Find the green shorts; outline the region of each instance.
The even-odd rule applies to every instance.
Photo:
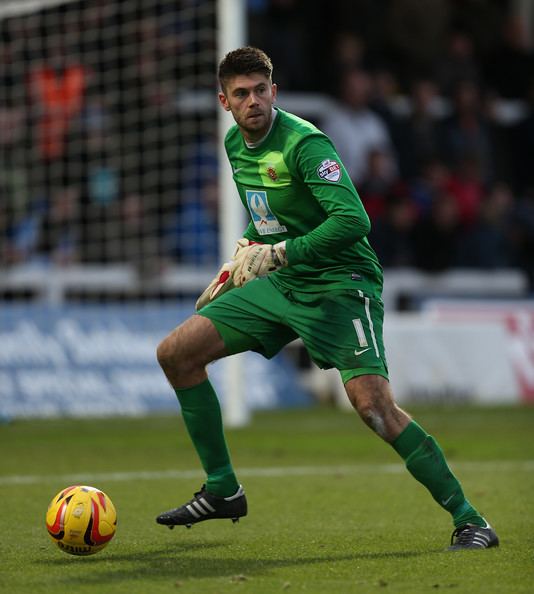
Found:
[[[229,291],[197,312],[211,320],[219,331],[229,353],[233,354],[249,350],[257,351],[267,358],[271,358],[290,342],[300,337],[312,360],[322,369],[335,368],[339,370],[344,383],[358,375],[374,374],[389,378],[383,343],[383,305],[380,299],[369,297],[359,290],[338,290],[310,293],[278,289],[267,277],[248,282],[244,287]]]

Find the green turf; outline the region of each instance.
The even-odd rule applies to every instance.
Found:
[[[250,512],[239,524],[217,521],[171,531],[154,523],[157,513],[184,501],[200,486],[201,474],[186,474],[199,468],[178,416],[133,419],[20,421],[0,426],[0,591],[16,594],[53,592],[150,594],[167,592],[217,594],[231,593],[268,594],[279,592],[331,593],[402,592],[413,594],[439,592],[516,594],[534,592],[534,408],[424,408],[411,411],[421,424],[438,438],[472,502],[487,515],[501,536],[501,548],[464,553],[444,552],[452,527],[449,516],[438,507],[423,488],[404,471],[396,454],[378,439],[352,414],[324,408],[256,414],[249,428],[227,433],[240,479],[246,487]],[[44,525],[46,507],[53,494],[74,481],[88,483],[103,489],[113,499],[119,514],[118,534],[108,547],[93,557],[79,558],[62,553],[48,538]],[[166,471],[183,471],[182,475],[166,476]]]

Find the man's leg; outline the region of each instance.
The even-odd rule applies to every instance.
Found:
[[[194,315],[169,335],[158,347],[158,360],[181,403],[184,420],[208,477],[204,488],[187,504],[159,515],[157,522],[171,526],[179,524],[186,525],[212,518],[236,518],[246,515],[247,509],[243,489],[239,486],[232,468],[224,436],[220,407],[216,396],[208,380],[205,367],[210,362],[228,355],[254,350],[269,358],[276,354],[283,346],[295,338],[296,334],[281,322],[288,305],[285,297],[266,279],[258,279],[237,290],[229,291],[201,309],[201,315]]]
[[[461,485],[450,469],[438,443],[429,435],[404,411],[395,403],[387,380],[379,375],[361,375],[346,381],[345,388],[350,401],[365,423],[384,440],[390,444],[404,460],[410,473],[427,488],[439,505],[450,513],[457,529],[467,526],[486,528],[487,524],[484,519],[465,497]],[[499,542],[493,532],[494,539],[489,540],[487,546],[494,546]],[[483,534],[482,545],[485,537]]]
[[[207,475],[206,489],[209,493],[222,497],[227,497],[235,494],[239,486],[231,464],[230,458],[224,435],[220,405],[205,368],[207,364],[226,355],[224,342],[212,322],[205,317],[194,315],[168,335],[159,345],[157,353],[159,363],[179,399],[185,424]]]

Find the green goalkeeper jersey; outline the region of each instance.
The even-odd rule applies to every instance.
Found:
[[[371,294],[380,293],[382,288],[382,270],[377,258],[367,239],[371,225],[358,194],[329,138],[308,121],[276,108],[276,116],[270,131],[265,139],[252,148],[247,146],[237,126],[233,126],[226,135],[225,145],[239,194],[251,220],[243,236],[252,241],[273,244],[285,240],[288,266],[270,275],[271,280],[281,288],[309,292],[339,289],[362,289]]]

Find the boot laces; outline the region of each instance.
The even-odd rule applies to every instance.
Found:
[[[451,545],[455,544],[454,543],[454,538],[457,537],[456,544],[462,545],[466,545],[471,544],[476,533],[477,526],[465,525],[455,529],[451,536]]]

